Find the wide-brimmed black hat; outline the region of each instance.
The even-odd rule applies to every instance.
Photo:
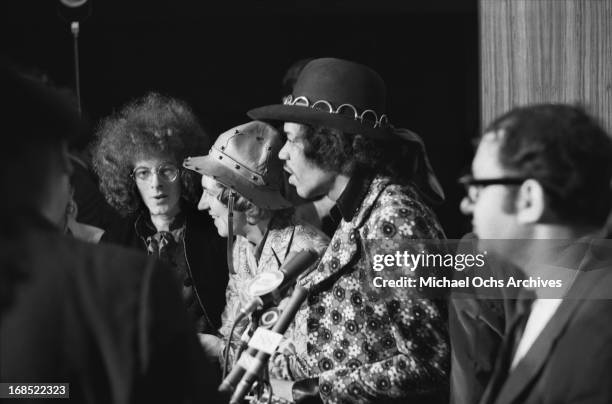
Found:
[[[419,135],[407,129],[393,127],[386,114],[386,88],[383,80],[375,71],[366,66],[354,62],[333,58],[322,58],[311,61],[304,67],[297,80],[292,94],[284,99],[283,104],[271,105],[248,110],[248,116],[256,120],[292,122],[335,128],[347,133],[358,134],[374,139],[385,141],[408,141],[417,151],[415,159],[410,168],[413,181],[428,200],[433,203],[441,203],[444,199],[444,193],[435,175],[428,158],[423,141]]]
[[[393,137],[389,120],[385,113],[386,101],[386,89],[384,81],[375,71],[366,66],[354,62],[333,58],[314,59],[304,67],[295,84],[292,94],[286,97],[282,104],[270,105],[253,109],[247,112],[249,117],[259,120],[271,120],[309,124],[315,126],[326,126],[338,129],[348,133],[358,134],[377,139],[389,139]]]

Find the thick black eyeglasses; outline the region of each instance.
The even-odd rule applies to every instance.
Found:
[[[490,185],[520,185],[528,179],[524,177],[505,177],[482,179],[475,179],[472,175],[467,175],[460,178],[458,182],[464,186],[466,190],[467,197],[471,203],[475,203],[478,199],[481,190]]]

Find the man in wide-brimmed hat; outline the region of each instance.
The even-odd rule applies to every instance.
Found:
[[[296,381],[292,388],[292,398],[298,401],[309,395],[318,395],[324,402],[381,402],[408,397],[419,402],[430,402],[447,394],[448,344],[442,307],[415,288],[377,287],[376,276],[391,279],[403,275],[415,277],[412,271],[374,272],[371,264],[381,255],[394,254],[399,250],[417,254],[427,251],[427,247],[411,240],[439,239],[444,237],[443,231],[425,201],[438,202],[443,199],[443,193],[430,167],[421,139],[411,131],[394,129],[385,113],[386,87],[379,75],[368,67],[340,59],[325,58],[313,60],[305,66],[294,87],[293,94],[285,98],[284,103],[253,109],[247,114],[254,119],[284,122],[286,143],[279,153],[292,185],[303,198],[326,195],[337,203],[331,212],[339,224],[317,270],[304,280],[310,286],[307,359],[312,377]],[[272,358],[271,376],[288,378],[292,375],[273,365],[290,363],[281,351]]]

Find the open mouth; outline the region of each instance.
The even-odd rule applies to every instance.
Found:
[[[291,171],[288,166],[284,165],[283,167],[284,171],[285,171],[290,174],[293,175],[292,169]]]

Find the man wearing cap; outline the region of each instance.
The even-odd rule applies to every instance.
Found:
[[[0,397],[30,399],[50,398],[52,393],[63,394],[78,403],[135,403],[154,402],[177,403],[216,402],[216,383],[212,365],[206,365],[204,355],[177,291],[167,286],[175,281],[169,269],[143,255],[117,247],[93,245],[62,234],[60,227],[70,195],[70,175],[72,168],[67,148],[67,140],[76,134],[79,123],[77,114],[61,95],[37,82],[26,79],[4,67],[0,67],[0,95],[6,101],[1,112],[0,185],[4,193],[0,201],[0,381],[3,385]],[[50,383],[66,383],[70,385],[52,387]],[[38,383],[37,387],[25,383]]]
[[[284,122],[286,143],[279,153],[292,184],[302,198],[325,195],[337,203],[331,212],[338,224],[329,246],[316,270],[305,279],[310,288],[307,327],[308,332],[307,357],[311,377],[296,381],[291,388],[291,398],[299,402],[310,396],[318,396],[325,402],[388,402],[393,399],[411,398],[411,402],[433,402],[444,397],[447,391],[448,347],[443,304],[427,297],[415,288],[375,287],[374,276],[393,277],[393,271],[381,274],[374,271],[372,264],[377,257],[402,250],[417,254],[428,247],[411,240],[438,239],[445,237],[435,216],[424,201],[441,202],[443,194],[429,164],[421,139],[410,131],[393,129],[385,112],[386,87],[377,73],[363,65],[339,59],[326,58],[311,61],[302,71],[294,87],[293,94],[285,99],[283,105],[266,106],[249,111],[249,116],[255,119]],[[412,277],[414,272],[397,272]]]
[[[328,246],[329,238],[313,226],[295,219],[294,209],[281,193],[283,175],[282,164],[277,155],[283,143],[283,137],[274,127],[263,122],[253,121],[238,126],[220,134],[206,156],[191,157],[185,160],[184,166],[201,174],[203,191],[198,208],[207,212],[212,218],[220,236],[228,238],[229,282],[226,291],[226,305],[222,315],[222,324],[219,331],[226,341],[230,341],[232,347],[237,343],[249,323],[248,318],[239,316],[240,311],[246,307],[253,297],[250,291],[251,283],[256,277],[265,273],[277,273],[281,267],[302,250],[312,250],[319,258]],[[204,347],[214,356],[220,357],[225,344],[218,338],[211,335],[202,335],[200,339]],[[297,352],[306,352],[305,330],[291,328],[286,335]],[[309,267],[300,269],[305,273],[312,269],[312,262]],[[303,364],[295,364],[303,368]]]

